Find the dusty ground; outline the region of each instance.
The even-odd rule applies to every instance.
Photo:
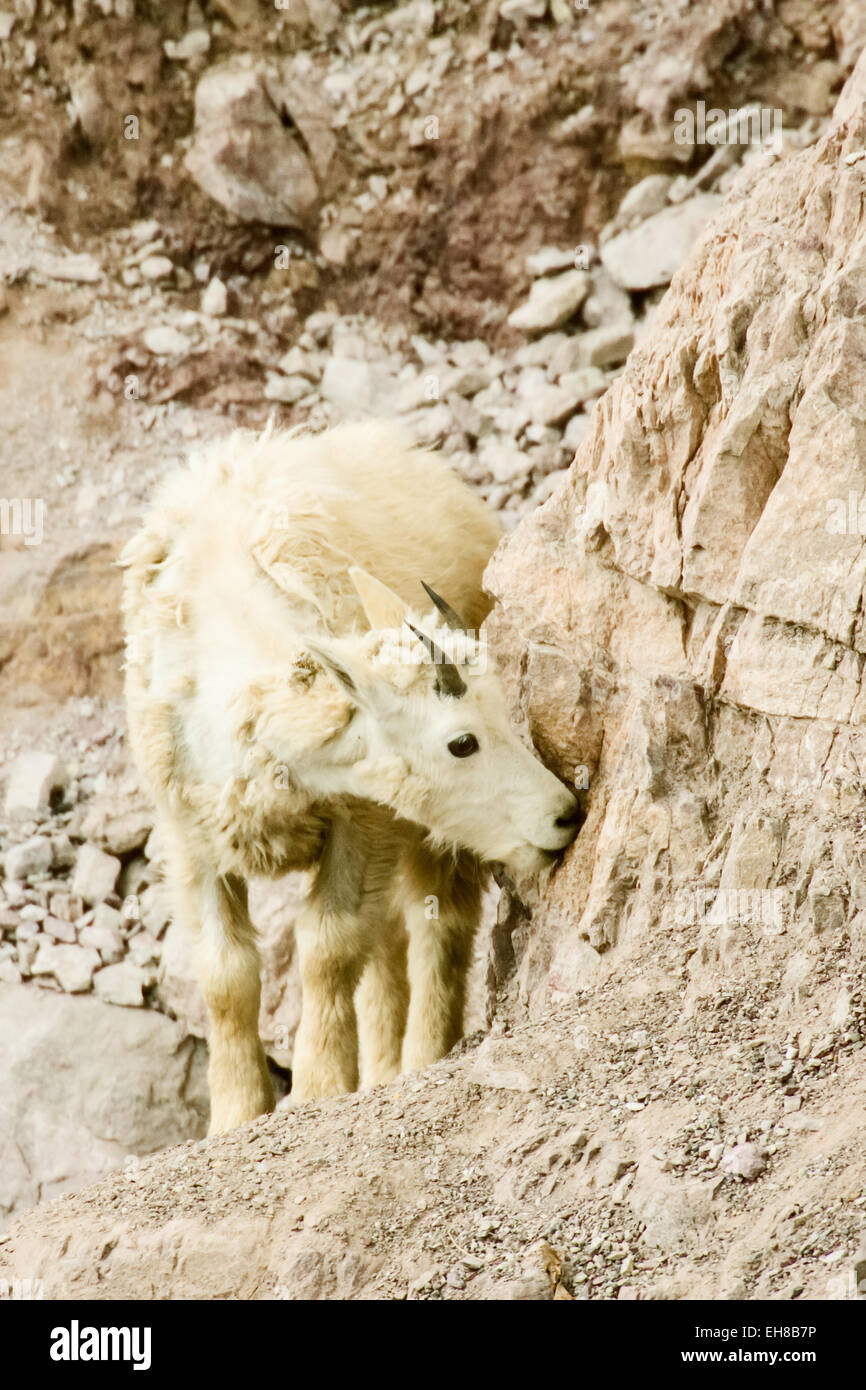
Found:
[[[315,66],[358,64],[345,144],[324,222],[334,233],[323,258],[311,236],[232,222],[182,174],[196,73],[161,58],[163,41],[184,35],[186,5],[143,6],[137,27],[92,11],[82,27],[51,18],[19,103],[25,33],[14,31],[0,77],[0,405],[3,496],[41,495],[48,520],[40,547],[0,536],[0,777],[19,751],[47,744],[64,758],[120,775],[125,770],[116,553],[155,482],[191,444],[238,422],[295,421],[306,413],[263,399],[264,376],[314,310],[373,313],[402,352],[416,331],[451,341],[476,337],[507,353],[518,340],[505,317],[527,291],[526,254],[542,246],[594,242],[628,187],[649,172],[682,173],[677,161],[640,152],[667,106],[712,84],[719,102],[778,101],[798,126],[825,115],[853,61],[863,25],[858,5],[761,6],[732,0],[701,7],[604,0],[587,35],[556,36],[531,26],[517,51],[494,6],[440,5],[433,28],[395,29],[401,77],[431,56],[430,39],[448,36],[458,57],[436,85],[384,119],[376,35],[391,7],[362,10],[342,48],[332,36],[310,45]],[[847,934],[824,950],[805,1000],[784,976],[789,942],[744,937],[736,972],[701,959],[701,927],[682,925],[602,955],[594,984],[531,1014],[512,980],[488,1035],[480,1029],[439,1066],[379,1090],[274,1115],[231,1135],[138,1160],[94,1187],[36,1208],[0,1242],[0,1278],[41,1278],[47,1296],[217,1298],[616,1298],[851,1299],[866,1271],[866,1092],[862,950]],[[140,344],[153,316],[199,310],[198,260],[228,283],[231,322],[182,363],[154,358]],[[226,17],[238,6],[207,6],[214,62],[254,48],[292,55],[310,36]],[[169,287],[125,284],[131,227],[151,217],[177,270]],[[37,269],[45,252],[95,254],[104,272],[97,283],[59,283]],[[517,914],[498,930],[491,986],[502,986]],[[432,147],[410,143],[410,123],[434,110],[442,136]],[[134,148],[117,140],[111,120],[132,108],[144,134]],[[272,268],[277,237],[292,245],[290,278]],[[357,207],[356,198],[384,173],[389,195]],[[129,375],[138,376],[139,396],[123,395]],[[477,973],[474,1018],[484,1015]],[[71,125],[68,99],[86,115]]]
[[[0,1275],[43,1279],[46,1295],[82,1298],[545,1298],[559,1281],[575,1298],[850,1299],[866,1211],[862,1156],[866,1133],[866,1090],[861,1047],[824,1046],[793,1013],[781,1014],[773,979],[736,997],[722,993],[695,1011],[688,1007],[688,961],[696,942],[697,927],[619,964],[595,989],[552,1010],[545,1020],[467,1039],[455,1057],[386,1087],[274,1115],[221,1138],[187,1145],[151,1160],[129,1161],[123,1174],[38,1210],[0,1246]],[[754,1141],[762,1147],[761,1176],[750,1179],[719,1171],[711,1149]],[[544,1272],[549,1245],[563,1266],[557,1281]],[[838,982],[830,970],[816,997],[835,994]],[[795,1053],[792,1072],[783,1080],[785,1045]]]

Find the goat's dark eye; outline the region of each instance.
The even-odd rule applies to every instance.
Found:
[[[459,758],[465,758],[478,751],[479,746],[477,738],[472,734],[461,734],[448,743],[448,748],[452,755]]]

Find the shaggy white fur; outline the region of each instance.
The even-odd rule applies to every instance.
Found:
[[[259,964],[245,887],[249,876],[307,867],[315,872],[309,903],[296,925],[304,1005],[293,1061],[293,1097],[300,1099],[353,1089],[361,1078],[369,1085],[441,1057],[461,1036],[466,973],[488,860],[532,870],[547,862],[574,837],[576,800],[530,753],[510,728],[502,695],[476,634],[489,608],[480,580],[500,531],[481,503],[437,456],[412,448],[394,425],[368,422],[314,435],[237,432],[205,448],[161,487],[142,528],[124,550],[128,717],[133,753],[157,807],[178,914],[193,933],[199,977],[210,1015],[211,1132],[244,1122],[272,1106],[273,1092],[258,1032]],[[473,632],[452,631],[429,604],[421,580],[447,598]]]

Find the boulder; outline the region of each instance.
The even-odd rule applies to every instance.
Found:
[[[0,990],[0,1052],[4,1060],[4,1083],[0,1093],[0,1218],[64,1191],[73,1190],[124,1164],[130,1155],[142,1155],[204,1133],[208,1108],[204,1048],[170,1020],[156,1013],[113,1008],[92,998],[52,994],[25,986],[1,985]]]
[[[718,194],[702,193],[678,205],[668,207],[607,241],[601,250],[602,264],[616,285],[630,291],[639,291],[669,284],[674,274],[686,259],[694,243],[722,203]]]
[[[308,227],[321,199],[316,174],[303,144],[282,120],[281,107],[285,95],[264,68],[225,64],[208,70],[196,87],[194,140],[185,160],[188,171],[203,191],[240,220],[300,228]],[[327,128],[320,118],[316,132]]]

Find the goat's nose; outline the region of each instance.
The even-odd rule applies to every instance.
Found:
[[[556,827],[560,829],[567,829],[572,827],[579,828],[583,821],[583,812],[579,804],[577,802],[567,813],[556,818],[555,823]]]

